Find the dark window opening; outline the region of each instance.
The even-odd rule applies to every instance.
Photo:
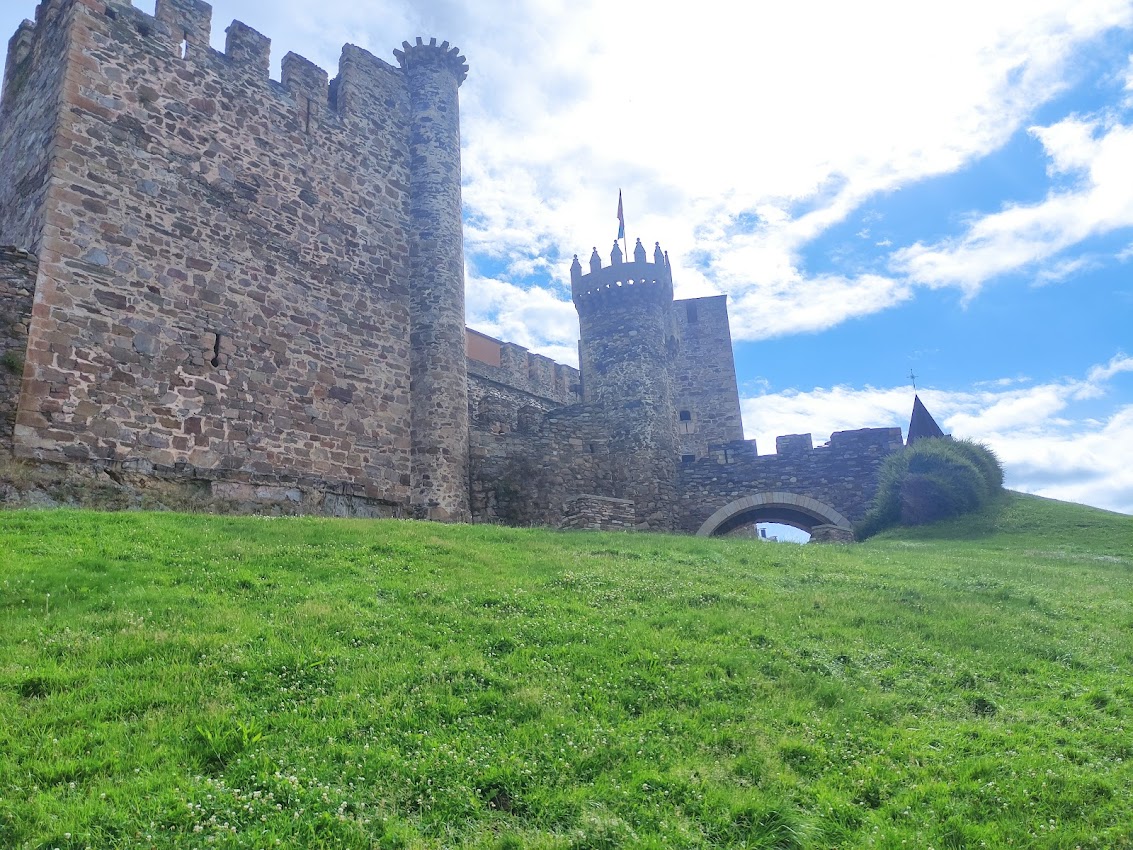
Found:
[[[188,33],[186,31],[183,35],[183,39],[179,48],[179,54],[180,58],[185,59],[188,57],[189,49],[188,39],[187,37]]]
[[[698,321],[697,312],[697,308],[695,304],[686,304],[686,311],[687,321],[690,323],[694,323]]]
[[[681,463],[691,463],[695,461],[695,455],[691,454],[681,454]]]
[[[596,450],[595,448],[595,444],[591,443],[588,446],[589,453],[594,454]]]
[[[691,412],[687,410],[681,410],[679,413],[679,417],[680,421],[691,421]]]
[[[215,368],[220,366],[220,362],[221,342],[222,338],[219,333],[215,335],[213,350],[213,356],[209,363]]]
[[[312,103],[309,98],[305,98],[305,112],[304,117],[305,129],[305,133],[309,134],[311,130],[312,107]]]

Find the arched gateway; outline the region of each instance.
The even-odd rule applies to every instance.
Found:
[[[782,491],[772,491],[746,496],[735,500],[715,511],[700,527],[696,532],[698,536],[724,535],[742,525],[758,522],[772,522],[788,525],[811,533],[819,526],[835,526],[852,534],[852,524],[844,515],[831,506],[811,497]]]

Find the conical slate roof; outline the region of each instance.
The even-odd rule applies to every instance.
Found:
[[[927,438],[937,438],[945,436],[942,430],[919,398],[919,395],[915,395],[912,413],[908,430],[907,445],[911,445],[915,440]]]

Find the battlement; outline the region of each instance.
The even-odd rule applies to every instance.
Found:
[[[520,345],[496,339],[466,327],[466,350],[471,374],[543,399],[563,405],[575,404],[578,400],[579,373],[577,369],[557,362],[546,356],[532,352]]]
[[[673,287],[671,268],[668,258],[656,242],[653,261],[648,263],[645,249],[638,238],[633,254],[633,262],[624,262],[620,246],[615,241],[611,254],[611,264],[603,268],[601,259],[595,247],[589,261],[590,273],[583,274],[581,265],[576,254],[571,267],[572,297],[577,310],[600,309],[611,297],[622,298],[631,295],[672,303]]]
[[[61,22],[77,3],[85,14],[101,18],[108,35],[119,44],[131,44],[168,60],[202,68],[242,84],[257,83],[276,96],[291,97],[305,130],[310,131],[329,118],[339,117],[374,118],[374,114],[388,111],[389,106],[381,91],[394,76],[401,85],[407,69],[437,62],[451,69],[459,84],[468,76],[467,60],[446,41],[417,39],[417,45],[403,44],[404,50],[395,51],[402,67],[392,65],[353,45],[344,45],[337,74],[333,81],[327,71],[293,51],[284,56],[280,81],[270,79],[271,39],[237,19],[227,27],[224,53],[211,48],[213,9],[204,0],[156,0],[155,14],[150,15],[134,7],[129,0],[104,0],[104,4],[81,3],[77,0],[43,0],[36,9],[35,21],[24,21],[10,41],[4,76],[4,101],[29,77],[28,66],[37,60],[35,45],[43,32]],[[45,61],[57,61],[59,57],[47,55]]]
[[[418,37],[414,46],[407,41],[403,42],[402,50],[394,50],[394,54],[402,68],[407,71],[430,66],[448,67],[456,77],[458,87],[464,82],[468,74],[467,60],[460,53],[459,48],[451,47],[448,41],[444,41],[438,46],[436,38],[431,38],[429,44],[424,44],[423,39]]]

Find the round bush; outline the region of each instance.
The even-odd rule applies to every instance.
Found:
[[[920,440],[887,458],[879,469],[877,494],[869,512],[856,531],[861,540],[894,525],[917,525],[957,516],[978,510],[1003,488],[1003,468],[992,451],[982,444],[945,437]]]

